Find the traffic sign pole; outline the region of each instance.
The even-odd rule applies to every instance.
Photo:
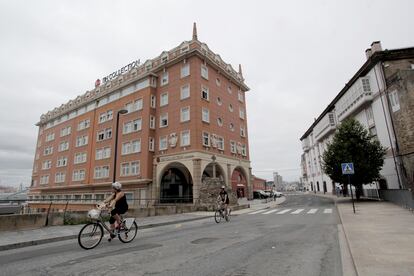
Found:
[[[348,173],[347,177],[348,175],[348,183],[350,187],[351,193],[351,197],[352,199],[353,211],[355,215],[355,208],[353,195],[352,186],[350,180],[350,176]]]

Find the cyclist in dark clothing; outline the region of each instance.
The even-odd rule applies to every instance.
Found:
[[[225,186],[222,186],[217,200],[221,206],[225,211],[225,215],[227,216],[228,214],[228,210],[229,198],[227,192],[225,190]]]
[[[112,184],[113,192],[104,202],[108,207],[112,209],[111,214],[111,216],[109,220],[111,230],[114,231],[115,227],[115,220],[117,223],[117,227],[119,227],[121,223],[120,216],[122,214],[126,213],[128,209],[127,199],[126,198],[125,194],[122,190],[121,192],[122,185],[118,182],[116,182]],[[115,237],[115,235],[111,233],[110,237],[109,241],[110,240]]]

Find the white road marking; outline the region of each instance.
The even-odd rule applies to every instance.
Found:
[[[281,211],[276,214],[284,214],[292,210],[293,209],[287,209],[282,211]]]
[[[291,213],[292,214],[299,214],[303,211],[305,210],[303,209],[297,209],[297,210]]]
[[[267,209],[262,210],[256,211],[249,213],[250,214],[259,214],[259,213],[267,211]]]
[[[280,209],[275,209],[268,211],[262,214],[270,214],[275,212],[279,210]]]
[[[325,208],[324,213],[330,214],[328,213],[332,213],[332,209],[326,209]]]
[[[312,209],[306,213],[310,214],[315,214],[316,213],[318,209]]]

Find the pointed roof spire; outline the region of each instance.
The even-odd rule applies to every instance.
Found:
[[[196,22],[194,22],[193,25],[193,30],[192,39],[194,40],[198,40],[197,35],[197,29]]]

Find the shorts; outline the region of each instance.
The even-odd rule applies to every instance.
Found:
[[[112,210],[111,213],[111,218],[110,216],[109,222],[110,224],[114,224],[115,222],[115,218],[113,216],[117,214],[120,215],[126,213],[126,211],[129,209],[122,209],[116,208]]]

